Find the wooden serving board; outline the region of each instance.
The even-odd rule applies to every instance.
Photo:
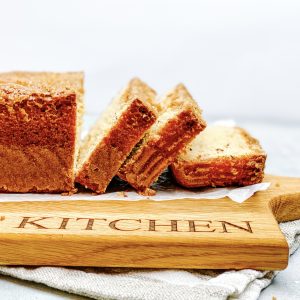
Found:
[[[265,181],[273,183],[268,190],[257,193],[242,204],[236,203],[227,198],[216,200],[194,200],[189,199],[169,201],[143,201],[135,202],[123,200],[119,201],[86,201],[20,202],[0,203],[0,265],[38,265],[124,267],[225,269],[229,268],[282,269],[286,267],[288,262],[288,246],[278,226],[278,222],[300,219],[300,178],[266,176]],[[6,197],[2,193],[0,197]]]

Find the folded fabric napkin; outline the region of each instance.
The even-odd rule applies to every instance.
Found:
[[[143,299],[185,300],[202,299],[237,299],[248,300],[257,299],[262,289],[269,285],[278,272],[270,271],[259,271],[248,269],[236,271],[234,270],[222,271],[202,270],[182,270],[132,269],[110,268],[84,268],[76,269],[72,268],[50,267],[37,267],[33,268],[17,267],[0,267],[0,273],[21,279],[41,283],[54,288],[76,294],[89,297],[95,299],[132,299],[136,300]],[[288,242],[291,256],[300,245],[300,220],[289,222],[281,223],[280,227]]]

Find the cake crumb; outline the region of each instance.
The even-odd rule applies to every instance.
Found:
[[[0,216],[0,221],[4,221],[5,220],[5,216]]]
[[[73,190],[61,193],[61,196],[70,196],[76,193],[77,193],[78,189],[76,188],[73,189]]]
[[[121,191],[117,192],[117,195],[121,197],[128,197],[127,193],[125,192],[127,191]]]
[[[156,191],[150,188],[146,188],[146,189],[142,191],[138,191],[139,194],[145,196],[152,196],[156,195]]]
[[[275,185],[275,187],[280,187],[280,184],[277,182]]]

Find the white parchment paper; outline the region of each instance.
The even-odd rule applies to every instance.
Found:
[[[0,202],[12,202],[35,201],[59,201],[80,200],[97,201],[112,200],[135,201],[145,200],[162,201],[169,201],[179,199],[208,199],[213,200],[222,198],[227,196],[232,200],[236,202],[241,203],[251,197],[256,192],[266,190],[271,184],[266,182],[243,187],[217,188],[195,189],[185,189],[178,186],[173,182],[167,173],[164,173],[161,177],[160,181],[153,186],[157,191],[156,195],[152,196],[143,196],[138,194],[125,183],[118,183],[114,182],[108,189],[107,193],[100,195],[96,195],[91,192],[85,191],[80,191],[77,193],[69,196],[65,196],[57,194],[0,194]]]

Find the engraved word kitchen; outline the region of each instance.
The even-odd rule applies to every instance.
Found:
[[[244,232],[246,234],[253,234],[252,221],[246,220],[234,221],[226,220],[192,219],[161,219],[153,217],[145,218],[117,217],[113,219],[104,217],[72,217],[40,216],[34,216],[12,216],[6,217],[2,215],[0,225],[2,229],[8,226],[15,229],[29,232],[36,231],[53,230],[68,233],[81,231],[98,233],[121,232],[154,232],[166,232],[183,233],[185,232],[198,234],[201,233],[205,234],[212,233],[224,233],[224,234]]]

